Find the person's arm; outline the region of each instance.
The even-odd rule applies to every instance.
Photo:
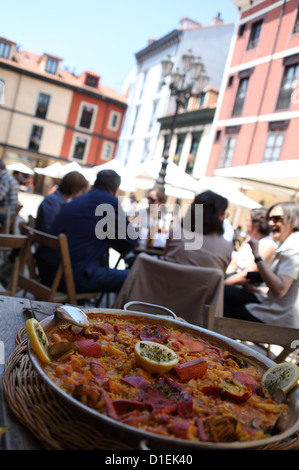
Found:
[[[293,278],[284,274],[275,274],[271,269],[267,263],[261,256],[258,250],[258,239],[251,239],[249,242],[260,274],[266,284],[269,288],[274,297],[279,298],[283,297],[286,294],[294,280]]]

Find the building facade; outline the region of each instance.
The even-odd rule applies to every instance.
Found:
[[[232,167],[296,159],[299,159],[298,133],[299,127],[299,89],[298,85],[299,61],[299,23],[298,0],[233,0],[234,5],[240,10],[239,20],[229,54],[229,58],[220,91],[218,106],[213,125],[211,150],[206,174],[210,176],[222,173],[218,170]]]
[[[62,59],[48,54],[41,56],[19,49],[14,42],[0,37],[0,79],[2,94],[0,105],[0,156],[7,164],[21,161],[31,167],[44,167],[57,161],[66,162],[74,161],[87,166],[95,166],[114,158],[122,121],[126,110],[126,98],[116,91],[100,84],[100,76],[93,72],[87,71],[78,77],[61,67]]]
[[[234,25],[230,23],[224,23],[218,18],[210,25],[204,26],[188,18],[183,18],[180,23],[181,26],[158,40],[150,40],[148,46],[136,53],[136,64],[134,70],[130,74],[128,82],[128,106],[118,145],[116,156],[125,166],[134,168],[138,164],[154,158],[161,158],[161,139],[158,143],[160,130],[160,118],[174,113],[174,101],[170,95],[169,83],[163,81],[161,61],[170,56],[174,63],[174,70],[181,65],[181,58],[190,49],[195,57],[200,57],[209,78],[209,85],[219,90],[231,39],[234,29]]]

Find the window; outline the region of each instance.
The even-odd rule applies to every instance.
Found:
[[[288,127],[289,121],[277,121],[275,122],[270,122],[268,129],[268,136],[265,150],[263,158],[263,162],[277,161],[279,159],[284,139],[285,132]]]
[[[133,134],[135,131],[136,125],[138,118],[139,111],[140,107],[138,105],[136,108],[135,116],[133,124],[131,133]]]
[[[299,54],[289,57],[284,60],[285,69],[280,89],[276,107],[277,110],[283,109],[287,109],[290,107],[292,94],[296,88],[297,82],[297,78],[299,70]]]
[[[79,126],[88,129],[90,129],[93,115],[94,110],[92,107],[88,106],[83,106]]]
[[[299,9],[298,7],[296,19],[293,31],[293,33],[298,33],[299,31]]]
[[[243,37],[246,27],[246,23],[245,23],[241,25],[240,25],[239,29],[238,34],[239,37]]]
[[[85,85],[95,88],[97,88],[98,84],[98,77],[96,76],[91,75],[87,74],[85,81]]]
[[[73,155],[73,159],[81,160],[81,162],[84,158],[84,156],[86,148],[87,143],[87,139],[82,137],[77,136],[75,140],[74,150]]]
[[[158,102],[159,101],[154,101],[153,104],[151,116],[148,129],[149,133],[153,128],[154,124],[156,121],[156,113]]]
[[[56,74],[58,64],[57,60],[50,58],[48,58],[47,61],[45,71],[52,74]]]
[[[101,158],[105,160],[109,160],[112,159],[114,148],[114,143],[106,141],[103,146],[103,152],[102,150]]]
[[[11,47],[10,44],[6,43],[7,42],[0,41],[0,57],[7,58],[9,57]]]
[[[260,20],[252,24],[251,29],[249,40],[247,48],[248,50],[256,47],[259,39],[262,26],[263,22],[263,20]]]
[[[143,154],[142,152],[141,163],[142,163],[147,160],[148,157],[150,153],[149,145],[150,141],[149,139],[145,139],[144,143]]]
[[[233,83],[234,76],[232,75],[231,75],[228,80],[227,84],[227,88],[228,88],[232,87]]]
[[[33,124],[31,134],[28,147],[31,150],[38,151],[40,146],[41,139],[43,131],[43,127],[42,127],[34,125]]]
[[[119,128],[119,126],[121,118],[121,113],[113,111],[110,114],[110,116],[108,124],[108,128],[111,130],[117,131]]]
[[[192,137],[192,141],[189,154],[188,157],[185,171],[186,171],[187,174],[192,174],[195,162],[199,144],[200,142],[201,134],[193,134]]]
[[[180,160],[181,155],[185,139],[185,134],[178,134],[177,139],[177,144],[175,154],[172,161],[178,165]]]
[[[233,109],[232,114],[232,116],[240,116],[242,113],[243,107],[247,93],[249,82],[250,76],[253,70],[254,69],[248,69],[239,73],[239,83],[237,92]]]
[[[263,158],[263,162],[277,161],[279,158],[281,150],[284,137],[284,135],[280,133],[274,133],[269,135],[268,136],[266,146]]]
[[[140,92],[139,99],[141,99],[143,95],[146,81],[147,73],[147,71],[144,71],[143,75],[141,88]]]
[[[47,112],[49,104],[50,98],[50,96],[42,93],[39,94],[39,96],[36,111],[35,116],[42,119],[45,119],[46,117]]]
[[[222,152],[219,163],[219,168],[223,168],[230,167],[232,162],[237,139],[240,129],[239,125],[235,127],[230,127],[226,128],[226,135]]]

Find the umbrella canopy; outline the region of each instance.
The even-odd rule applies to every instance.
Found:
[[[57,178],[57,179],[62,177],[62,171],[63,165],[58,162],[56,162],[44,168],[35,167],[34,170],[37,174],[42,174],[40,175],[48,176],[53,178]]]
[[[289,160],[272,162],[224,168],[215,170],[215,175],[223,177],[237,181],[242,184],[255,189],[259,189],[263,191],[283,196],[292,196],[297,191],[299,191],[299,159]]]
[[[261,207],[261,205],[247,196],[239,190],[237,185],[232,182],[220,177],[203,177],[200,181],[198,187],[198,193],[202,192],[206,190],[210,190],[228,199],[230,204],[235,206],[250,209]]]
[[[169,160],[167,167],[165,181],[166,185],[172,186],[173,188],[177,188],[184,189],[190,191],[196,192],[198,187],[198,181],[193,178],[182,170],[176,164]],[[159,176],[159,172],[161,168],[161,161],[155,160],[141,164],[132,175],[136,185],[139,188],[145,189],[149,189],[154,186],[155,182]]]
[[[25,174],[32,175],[34,175],[34,171],[29,167],[22,163],[14,163],[16,164],[11,164],[6,167],[8,170],[15,171]]]

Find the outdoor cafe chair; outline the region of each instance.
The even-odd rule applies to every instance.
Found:
[[[55,236],[42,232],[36,230],[28,226],[22,225],[21,230],[22,234],[26,235],[27,239],[25,246],[20,258],[20,265],[18,281],[18,287],[27,293],[31,293],[36,300],[52,302],[70,303],[76,305],[81,300],[89,299],[98,297],[99,292],[79,293],[76,292],[73,276],[70,256],[69,252],[67,236],[63,234]],[[41,280],[39,276],[34,255],[37,246],[43,246],[59,252],[60,256],[60,260],[51,286],[45,285]],[[61,290],[61,281],[64,282],[65,289]]]
[[[16,295],[17,289],[20,260],[19,256],[21,251],[24,249],[27,238],[26,236],[5,234],[0,234],[0,248],[2,260],[1,268],[5,268],[5,278],[7,275],[7,285],[5,289],[0,291],[0,295],[12,296],[13,297]],[[13,255],[11,261],[8,256]]]
[[[217,316],[223,315],[223,272],[219,269],[203,267],[189,266],[175,263],[155,258],[147,254],[141,253],[135,261],[125,282],[114,303],[114,308],[122,308],[128,302],[136,301],[148,303],[165,307],[173,311],[177,317],[181,318],[195,325],[202,326],[204,306],[207,304],[213,305]]]
[[[283,362],[291,353],[295,353],[295,348],[299,347],[299,329],[277,325],[273,325],[257,322],[240,320],[226,317],[219,317],[215,316],[215,310],[213,306],[205,305],[203,326],[207,329],[239,341],[248,342],[261,347],[264,350],[266,346],[266,354],[272,358],[277,363]],[[272,350],[271,346],[280,346],[282,349],[276,356]]]

